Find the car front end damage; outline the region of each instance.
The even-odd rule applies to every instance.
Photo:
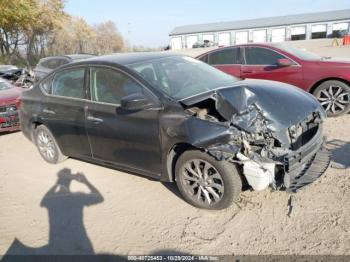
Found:
[[[330,161],[330,154],[325,148],[325,138],[323,132],[323,122],[326,116],[325,112],[316,100],[310,95],[294,87],[280,83],[269,81],[261,81],[245,80],[233,87],[219,89],[205,96],[201,96],[182,101],[191,116],[222,126],[226,126],[225,132],[218,128],[216,134],[211,133],[207,143],[203,143],[204,139],[196,145],[207,152],[219,161],[225,160],[239,165],[249,185],[255,190],[259,191],[271,187],[277,190],[285,190],[289,192],[296,192],[301,188],[317,180],[328,168]]]

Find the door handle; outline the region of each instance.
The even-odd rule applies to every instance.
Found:
[[[57,114],[53,111],[48,109],[44,109],[43,112],[44,113],[53,115]]]
[[[92,116],[87,116],[87,120],[90,121],[98,123],[102,123],[103,121],[104,120],[100,118],[96,118]]]

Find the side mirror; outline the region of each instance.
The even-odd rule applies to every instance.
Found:
[[[285,58],[281,59],[278,59],[277,61],[277,65],[282,67],[286,67],[294,65],[292,64],[294,63],[290,60]]]
[[[140,93],[136,93],[125,96],[121,100],[121,107],[123,110],[130,111],[136,111],[145,109],[151,106],[153,104],[152,103],[144,94]]]

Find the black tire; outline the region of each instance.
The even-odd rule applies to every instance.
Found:
[[[234,202],[238,200],[242,189],[242,179],[235,165],[226,161],[218,161],[206,153],[196,150],[191,150],[183,153],[178,160],[175,167],[175,179],[180,192],[185,200],[192,205],[201,208],[215,210],[224,209],[230,206]],[[188,171],[188,165],[192,165],[191,167],[196,167],[196,163],[200,163],[198,165],[202,171],[206,168],[208,176],[207,174],[208,179],[201,179],[199,182],[189,181],[188,176],[192,179],[197,179],[197,176],[190,175],[194,173]],[[217,172],[222,179],[217,179]],[[216,197],[221,197],[217,199],[214,196],[214,192]],[[191,168],[192,172],[195,169]],[[199,173],[204,174],[204,171]]]
[[[313,94],[318,100],[326,111],[329,117],[333,117],[340,116],[346,114],[350,111],[350,86],[345,83],[341,81],[335,80],[330,80],[322,83],[314,90]],[[338,90],[340,93],[337,95]]]
[[[61,162],[67,159],[68,158],[64,155],[63,155],[54,137],[50,131],[46,126],[42,125],[39,125],[34,131],[34,140],[40,154],[45,161],[51,164],[56,164]],[[50,141],[48,145],[46,146],[46,150],[43,149],[43,145],[42,136],[45,136]],[[50,154],[46,153],[50,150]]]

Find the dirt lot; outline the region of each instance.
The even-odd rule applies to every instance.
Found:
[[[326,129],[330,147],[333,153],[333,165],[321,179],[292,197],[283,192],[243,192],[241,201],[227,210],[218,212],[204,211],[190,206],[178,197],[176,188],[143,178],[71,159],[57,165],[46,164],[40,157],[34,146],[19,133],[0,135],[0,181],[0,196],[2,207],[0,213],[0,253],[36,252],[41,253],[74,253],[89,252],[115,254],[145,254],[167,251],[202,254],[350,254],[350,115],[340,118],[327,120]],[[94,196],[68,193],[60,194],[52,187],[57,183],[58,173],[75,174],[79,172],[85,175],[94,191]],[[86,185],[75,180],[70,185],[71,192],[89,192]]]
[[[328,136],[328,146],[332,151],[333,165],[320,180],[296,194],[291,196],[283,192],[255,192],[247,191],[243,193],[239,203],[224,211],[216,212],[199,210],[185,203],[179,196],[175,187],[133,175],[71,159],[57,165],[50,165],[43,161],[34,146],[19,133],[6,134],[0,135],[0,254],[32,253],[43,254],[75,254],[88,253],[124,255],[129,254],[189,253],[196,254],[284,254],[319,255],[330,254],[337,255],[350,254],[350,115],[334,119],[328,119],[326,123],[326,132]],[[59,177],[63,187],[55,187]]]

